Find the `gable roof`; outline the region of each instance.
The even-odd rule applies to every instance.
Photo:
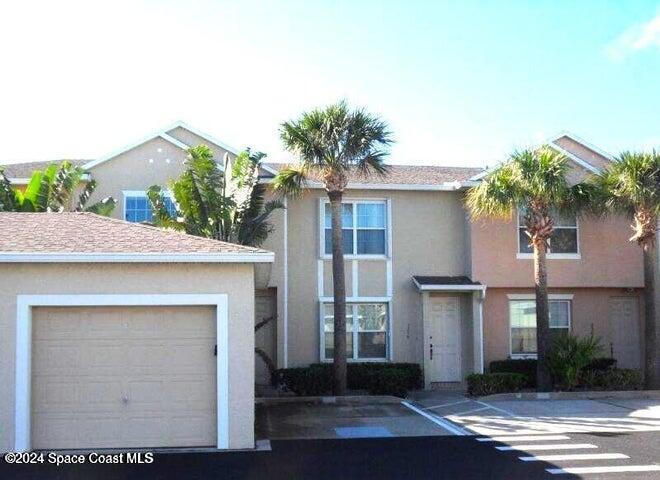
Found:
[[[155,262],[163,263],[180,262],[273,262],[274,254],[266,250],[198,237],[175,231],[115,219],[84,212],[42,213],[20,213],[0,212],[0,223],[10,235],[0,235],[0,263],[7,262]]]
[[[372,175],[367,176],[356,170],[349,172],[349,182],[347,188],[362,189],[443,190],[453,190],[459,188],[461,184],[482,170],[481,168],[437,166],[429,165],[389,165],[388,174],[384,176]],[[313,188],[321,188],[321,179],[318,172],[311,172],[309,186]],[[268,167],[276,171],[285,167],[287,164],[277,163],[265,163]]]
[[[189,130],[192,134],[193,133],[210,141],[235,154],[235,152],[222,144],[218,143],[208,136],[197,131],[183,122],[179,121],[163,129],[154,132],[140,139],[126,145],[121,148],[110,153],[98,159],[86,163],[83,167],[87,170],[114,158],[153,139],[161,138],[169,142],[184,151],[188,150],[191,146],[176,139],[167,133],[179,127]]]
[[[595,150],[595,147],[571,133],[567,131],[563,131],[546,140],[546,141],[536,147],[543,145],[548,145],[568,158],[578,165],[590,172],[596,174],[602,173],[602,169],[598,166],[592,164],[586,159],[584,159],[560,146],[557,141],[565,137],[570,139],[603,157],[608,161],[612,161],[615,159],[612,156],[602,151]],[[496,166],[489,168],[470,178],[469,181],[478,181],[485,177],[493,170],[497,168],[497,164]]]

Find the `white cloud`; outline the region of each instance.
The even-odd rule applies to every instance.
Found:
[[[648,21],[633,26],[621,34],[606,47],[606,53],[612,60],[621,60],[634,53],[649,48],[656,48],[660,49],[660,10],[655,17]]]

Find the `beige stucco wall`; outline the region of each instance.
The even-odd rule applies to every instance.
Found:
[[[619,217],[610,217],[603,220],[587,218],[578,220],[580,259],[557,259],[547,258],[549,286],[566,287],[643,287],[642,253],[638,246],[628,241],[630,234],[629,220]],[[508,222],[483,220],[474,222],[471,227],[472,273],[474,279],[490,287],[524,287],[533,286],[533,259],[516,259],[518,249],[516,223],[514,219]]]
[[[558,288],[550,290],[550,294],[574,294],[571,303],[571,333],[581,336],[588,336],[593,332],[595,336],[600,337],[603,348],[600,356],[609,356],[612,338],[609,323],[609,300],[613,297],[626,297],[631,296],[639,299],[639,317],[635,326],[639,332],[643,332],[643,308],[642,291],[638,289],[633,290],[618,288]],[[491,361],[509,358],[510,352],[509,303],[508,294],[534,294],[534,289],[506,288],[488,288],[483,308],[484,324],[484,355],[487,368]],[[643,350],[643,345],[640,345],[640,360]]]
[[[170,181],[179,177],[184,169],[184,162],[187,156],[187,152],[170,142],[158,137],[144,143],[90,169],[92,177],[97,183],[97,187],[89,203],[111,196],[117,200],[117,205],[113,213],[113,217],[123,219],[124,205],[123,191],[146,191],[151,185],[160,185],[167,188]],[[181,128],[177,128],[169,133],[174,137],[192,147],[202,144],[208,145],[214,153],[215,161],[222,162],[225,150],[218,146]]]
[[[248,264],[0,264],[0,382],[0,426],[0,451],[12,450],[14,440],[16,299],[16,294],[168,294],[192,293],[205,294],[222,293],[228,295],[229,322],[229,411],[230,448],[254,448],[254,303],[253,266]]]
[[[346,191],[345,200],[362,198],[390,200],[392,213],[392,303],[391,320],[393,361],[419,362],[423,361],[422,330],[422,312],[420,296],[412,281],[412,275],[462,275],[466,273],[469,255],[465,238],[466,222],[460,194],[455,192],[435,192],[375,190]],[[332,294],[330,260],[322,261],[323,293],[318,293],[319,258],[319,199],[327,197],[324,190],[314,189],[307,191],[301,199],[289,198],[287,211],[288,223],[288,366],[293,367],[319,361],[319,296],[328,296]],[[365,260],[357,259],[357,288],[360,297],[387,296],[387,259]],[[271,284],[278,287],[278,312],[281,312],[281,294],[284,281],[281,237],[277,234],[267,241],[264,247],[276,251],[276,258],[271,277]],[[354,283],[352,260],[346,259],[347,295],[351,297]],[[280,352],[283,344],[283,326],[281,321],[278,333]]]

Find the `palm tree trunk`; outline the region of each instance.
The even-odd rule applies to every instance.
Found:
[[[550,347],[549,308],[547,278],[546,251],[546,245],[544,241],[534,242],[534,268],[536,308],[537,346],[537,391],[550,391],[552,388],[552,380],[547,365],[547,357]]]
[[[329,191],[328,195],[330,199],[331,207],[332,249],[333,291],[334,305],[334,346],[333,369],[333,394],[338,396],[345,394],[347,382],[346,351],[346,306],[345,281],[342,229],[342,199],[343,193],[339,191]]]
[[[656,298],[655,281],[656,251],[655,244],[651,241],[647,241],[643,245],[644,283],[645,323],[645,385],[647,389],[655,389],[660,388],[660,363],[659,361],[660,353],[658,349],[656,309],[655,302]]]

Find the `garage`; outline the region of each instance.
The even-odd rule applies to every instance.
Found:
[[[215,313],[211,307],[37,307],[33,309],[32,444],[34,449],[134,447],[212,446],[217,445],[216,420]]]
[[[0,416],[6,433],[0,438],[2,451],[111,448],[212,447],[223,449],[254,448],[254,264],[273,261],[273,253],[83,213],[0,213],[0,225],[11,227],[12,235],[0,237],[0,328],[9,334],[0,337],[0,360],[7,368],[0,369],[0,382],[10,387],[0,389]],[[35,230],[49,233],[34,236]]]

